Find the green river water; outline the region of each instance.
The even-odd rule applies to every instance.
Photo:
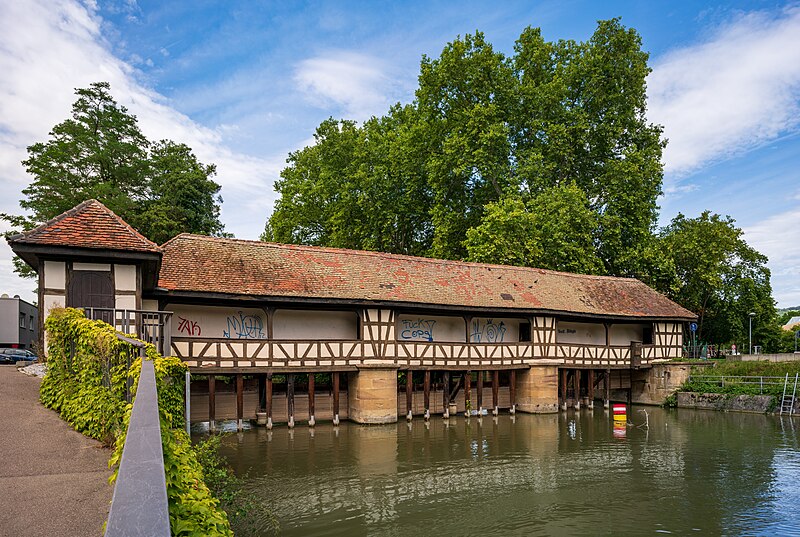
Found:
[[[460,536],[465,535],[800,535],[800,418],[642,407],[633,407],[626,426],[615,432],[610,413],[601,409],[556,414],[442,419],[435,415],[427,425],[422,419],[385,426],[365,426],[344,422],[337,428],[326,422],[313,429],[300,425],[292,431],[281,425],[269,432],[259,427],[225,437],[222,452],[239,475],[246,475],[248,487],[266,499],[280,522],[282,535]]]

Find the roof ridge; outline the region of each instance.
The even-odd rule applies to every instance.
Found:
[[[387,257],[395,259],[406,260],[443,265],[471,266],[477,268],[511,270],[528,273],[533,271],[581,279],[588,279],[605,280],[644,284],[639,280],[632,277],[601,275],[574,273],[543,268],[485,263],[457,260],[451,260],[369,250],[361,250],[323,246],[290,244],[267,241],[222,237],[217,237],[188,233],[181,233],[164,243],[163,247],[179,238],[193,238],[218,242],[236,242],[280,249],[307,250],[331,253],[347,253],[357,255],[373,257]]]
[[[33,228],[10,237],[11,241],[18,238],[26,238],[39,232],[63,219],[74,215],[92,202],[101,203],[95,199],[87,199],[75,206]]]
[[[37,242],[40,235],[46,235],[47,230],[56,227],[69,218],[79,218],[91,208],[95,208],[113,221],[120,228],[117,232],[126,233],[134,242],[139,244],[138,248],[144,248],[149,250],[160,251],[160,247],[142,234],[122,218],[97,199],[92,198],[84,201],[64,212],[31,229],[10,237],[8,242]],[[131,247],[122,247],[123,251]],[[90,214],[89,218],[95,218]]]

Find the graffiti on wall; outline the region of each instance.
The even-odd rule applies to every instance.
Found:
[[[500,343],[504,341],[504,336],[507,330],[503,320],[496,324],[493,319],[473,319],[471,328],[470,341],[477,343],[483,342],[490,343]]]
[[[401,321],[400,339],[408,340],[427,341],[432,342],[434,337],[434,326],[437,321],[430,319],[424,319],[420,318],[416,320],[409,320],[405,319]]]
[[[240,310],[238,313],[227,317],[227,329],[223,331],[223,337],[231,339],[261,339],[265,338],[263,331],[263,321],[258,315],[245,315]]]
[[[179,316],[178,319],[179,320],[178,329],[179,332],[191,336],[201,336],[201,328],[198,322],[187,319]]]

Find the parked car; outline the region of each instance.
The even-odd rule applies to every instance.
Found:
[[[35,361],[37,357],[31,350],[11,348],[2,348],[0,351],[0,364],[14,364],[19,361]]]

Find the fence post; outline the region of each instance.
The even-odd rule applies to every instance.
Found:
[[[190,398],[191,394],[190,381],[190,373],[188,369],[185,373],[185,424],[187,435],[191,435],[190,413],[191,411]]]

